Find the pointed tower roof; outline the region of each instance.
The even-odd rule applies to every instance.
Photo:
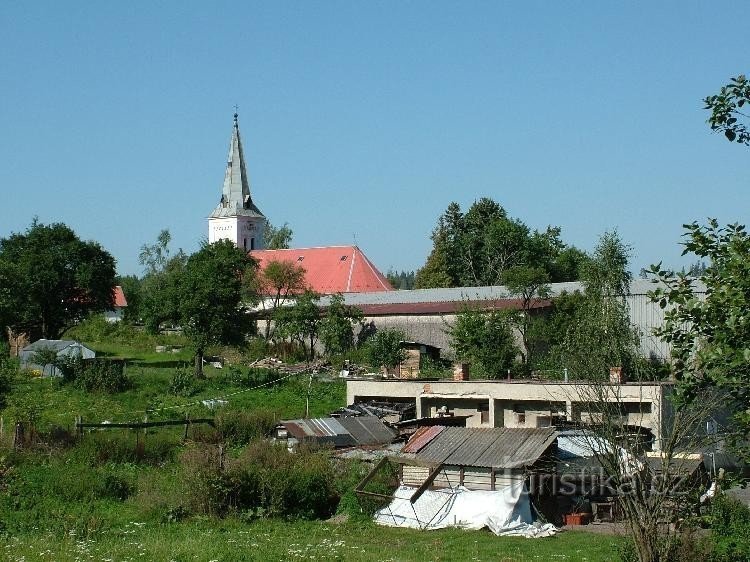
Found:
[[[235,112],[233,128],[220,202],[208,218],[218,218],[238,216],[265,217],[252,201],[238,124],[238,114]]]

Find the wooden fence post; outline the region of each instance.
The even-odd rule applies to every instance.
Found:
[[[189,415],[187,412],[185,415],[185,419],[184,434],[183,439],[186,440],[188,439],[188,429],[190,421],[189,420]]]

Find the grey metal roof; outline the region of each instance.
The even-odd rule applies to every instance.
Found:
[[[396,435],[393,431],[386,426],[380,419],[375,416],[359,416],[355,417],[343,417],[338,419],[341,425],[349,432],[359,445],[372,445],[388,443],[392,442]]]
[[[438,433],[414,455],[418,460],[434,463],[442,463],[448,465],[497,468],[504,469],[517,468],[533,465],[555,441],[558,432],[553,428],[532,429],[520,428],[471,428],[447,427]]]
[[[452,302],[498,300],[514,298],[513,294],[505,286],[484,286],[480,287],[466,287],[402,290],[364,293],[348,293],[344,295],[346,304],[351,305],[386,304],[413,304],[431,302]],[[630,284],[630,295],[644,295],[662,285],[643,279],[633,279]],[[579,282],[549,283],[550,293],[552,297],[558,296],[564,292],[583,291],[583,284]],[[696,292],[705,292],[705,285],[695,282]],[[325,297],[320,301],[323,306],[327,305],[330,297]]]

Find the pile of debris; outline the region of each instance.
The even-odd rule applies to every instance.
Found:
[[[292,374],[311,373],[315,374],[324,373],[333,373],[333,369],[331,365],[328,361],[319,360],[314,362],[303,362],[291,364],[285,363],[280,359],[276,357],[267,357],[256,360],[248,365],[252,368],[258,368],[273,369],[278,371],[282,374]]]
[[[358,403],[346,406],[331,412],[331,416],[335,418],[366,416],[375,416],[387,423],[396,423],[408,419],[412,419],[416,413],[416,405],[412,402],[401,402],[368,401],[369,402]]]

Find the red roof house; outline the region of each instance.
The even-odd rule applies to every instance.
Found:
[[[113,308],[104,312],[104,316],[107,321],[113,323],[121,321],[123,318],[124,311],[123,309],[128,306],[124,292],[121,286],[115,286],[113,289]]]
[[[372,263],[357,246],[332,246],[296,249],[255,250],[248,253],[258,261],[262,270],[269,261],[287,261],[292,262],[304,268],[306,272],[305,279],[308,288],[321,294],[375,292],[394,290],[388,280]]]

